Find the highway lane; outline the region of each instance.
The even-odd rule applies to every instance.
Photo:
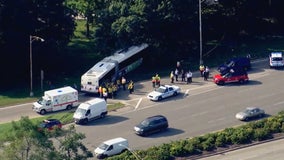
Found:
[[[238,112],[250,106],[258,106],[266,110],[269,115],[273,115],[284,109],[284,102],[283,97],[284,91],[281,86],[283,77],[282,71],[267,69],[250,74],[251,82],[245,85],[234,84],[223,86],[218,86],[209,83],[192,91],[189,87],[188,95],[181,95],[177,97],[171,98],[161,102],[150,102],[144,97],[139,108],[130,108],[126,111],[117,113],[113,113],[105,119],[96,121],[86,126],[77,126],[77,130],[86,134],[86,138],[85,142],[88,147],[93,150],[99,143],[105,140],[120,136],[129,139],[130,147],[136,149],[144,149],[154,145],[171,142],[173,140],[183,139],[200,135],[214,131],[221,130],[228,127],[239,125],[246,123],[236,120],[234,116]],[[158,114],[164,115],[169,119],[170,127],[167,132],[157,134],[147,137],[140,137],[134,134],[133,127],[136,124],[146,117]]]

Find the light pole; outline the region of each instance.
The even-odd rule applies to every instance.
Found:
[[[44,40],[44,39],[39,37],[30,35],[30,96],[32,97],[34,95],[33,90],[33,78],[32,63],[32,42],[35,40],[43,42]]]
[[[202,4],[201,0],[199,0],[199,33],[200,47],[199,45],[200,51],[200,60],[199,64],[202,65],[203,64],[203,60],[202,47],[202,20],[201,13],[202,15],[201,10],[201,2]]]
[[[140,158],[138,154],[137,154],[128,147],[122,144],[119,144],[119,146],[121,146],[125,148],[131,152],[135,157],[137,160],[143,160],[141,157]]]

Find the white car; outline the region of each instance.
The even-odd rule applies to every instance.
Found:
[[[155,101],[159,101],[165,98],[178,95],[181,91],[180,87],[175,85],[163,85],[161,86],[154,91],[150,92],[147,96],[148,99]]]

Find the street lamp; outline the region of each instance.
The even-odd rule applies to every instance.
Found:
[[[202,11],[201,6],[202,2],[206,1],[206,2],[210,4],[214,4],[218,3],[218,0],[199,0],[199,33],[200,47],[199,45],[200,49],[200,65],[204,64],[203,63],[203,54],[202,47],[203,49],[202,42]]]
[[[134,155],[137,160],[144,160],[140,157],[138,157],[140,156],[133,151],[131,151],[133,150],[128,147],[122,144],[119,144],[119,146],[121,146],[127,149],[128,150]]]
[[[200,60],[199,64],[202,65],[203,63],[203,58],[202,55],[203,57],[202,50],[202,24],[201,9],[201,2],[202,4],[201,0],[199,0],[199,33],[200,47],[199,45],[200,51]]]
[[[37,36],[34,36],[30,35],[30,96],[32,97],[34,95],[33,92],[33,79],[32,64],[32,42],[36,40],[37,41],[45,42],[44,41],[44,39]]]

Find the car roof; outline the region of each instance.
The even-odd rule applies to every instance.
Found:
[[[148,120],[160,119],[166,119],[166,117],[162,115],[154,115],[156,116],[152,116],[145,119]]]
[[[104,142],[104,143],[108,145],[113,145],[111,144],[122,142],[127,141],[127,139],[120,137],[112,139],[111,139]]]
[[[259,109],[258,107],[247,107],[248,110]]]
[[[46,119],[42,121],[45,123],[57,122],[61,122],[57,119]]]

